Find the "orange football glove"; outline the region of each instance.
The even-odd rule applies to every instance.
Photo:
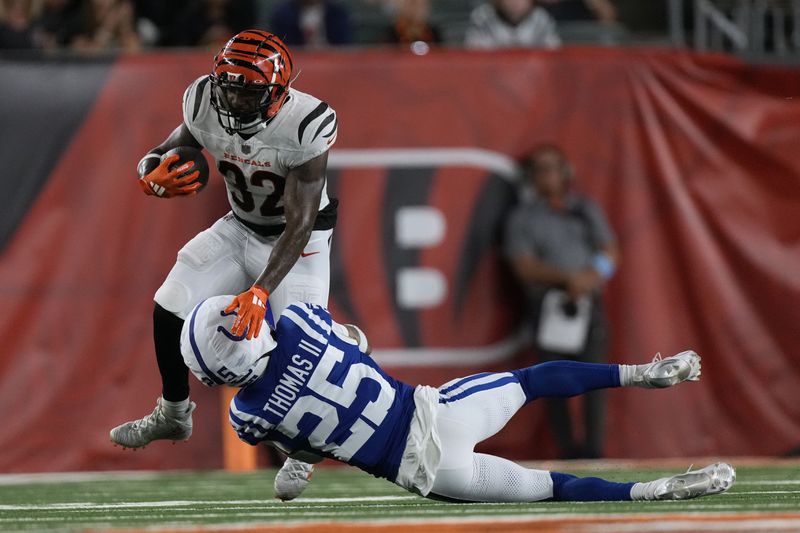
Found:
[[[173,155],[164,160],[154,169],[151,172],[140,178],[139,183],[145,194],[168,198],[176,196],[187,195],[193,194],[203,186],[200,182],[192,183],[198,176],[200,172],[196,171],[184,176],[182,174],[192,168],[194,164],[190,162],[185,163],[170,170],[170,166],[181,158],[177,155]]]
[[[236,296],[230,304],[225,310],[226,314],[232,312],[238,308],[237,317],[233,325],[231,333],[236,336],[240,336],[247,330],[247,340],[258,337],[264,320],[269,293],[259,285],[253,285],[250,289]]]

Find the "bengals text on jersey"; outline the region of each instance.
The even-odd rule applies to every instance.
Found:
[[[237,219],[263,235],[277,235],[282,232],[285,222],[283,203],[283,192],[288,171],[326,152],[335,142],[338,130],[338,122],[335,111],[326,103],[306,93],[290,88],[283,104],[275,116],[252,134],[229,134],[221,124],[217,112],[211,105],[212,87],[209,76],[201,76],[189,86],[183,95],[183,111],[184,123],[196,140],[213,156],[224,179],[231,208]],[[329,199],[326,186],[322,193],[315,230],[331,229],[335,221],[336,202]]]

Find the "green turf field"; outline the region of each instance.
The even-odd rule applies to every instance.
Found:
[[[243,474],[217,472],[195,473],[134,473],[34,476],[0,476],[0,531],[68,531],[113,528],[139,529],[148,526],[182,526],[236,524],[268,524],[311,521],[400,521],[411,518],[414,523],[424,520],[495,518],[507,520],[552,516],[567,517],[590,515],[626,516],[630,513],[708,513],[708,517],[733,513],[748,513],[742,516],[784,517],[782,524],[800,528],[800,463],[778,465],[738,467],[738,481],[731,493],[682,502],[480,504],[447,504],[416,497],[387,482],[373,478],[352,468],[320,468],[315,474],[312,484],[300,500],[285,504],[272,499],[273,469]],[[676,470],[621,469],[605,467],[589,470],[572,470],[576,474],[595,475],[618,481],[651,479]]]

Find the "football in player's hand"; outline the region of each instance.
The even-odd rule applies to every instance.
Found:
[[[194,183],[201,182],[201,186],[198,190],[198,192],[206,186],[209,178],[209,168],[207,160],[200,149],[188,146],[181,146],[168,151],[160,157],[162,161],[177,154],[180,158],[170,166],[170,170],[187,162],[194,162],[193,166],[183,173],[182,176],[190,174],[196,171],[199,172],[197,178],[191,182]]]

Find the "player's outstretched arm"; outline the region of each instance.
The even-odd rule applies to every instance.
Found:
[[[177,157],[161,162],[161,156],[169,150],[182,146],[186,146],[203,149],[183,122],[163,142],[149,151],[140,161],[137,167],[137,172],[140,179],[139,183],[146,194],[167,197],[190,194],[199,188],[199,184],[191,184],[197,176],[194,172],[186,177],[180,175],[192,166],[190,165],[182,165],[172,169],[168,167],[177,161]]]
[[[258,337],[266,310],[266,301],[298,260],[312,233],[324,186],[327,163],[327,151],[305,163],[287,172],[284,194],[284,209],[286,221],[286,227],[276,243],[265,268],[250,289],[238,295],[225,311],[230,312],[238,307],[237,318],[232,331],[233,335],[242,335],[247,328],[247,339]]]

